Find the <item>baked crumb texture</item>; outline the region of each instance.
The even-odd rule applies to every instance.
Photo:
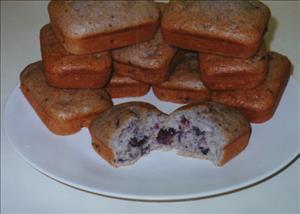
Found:
[[[237,111],[220,104],[210,102],[208,103],[196,103],[185,106],[175,111],[169,115],[164,114],[148,103],[135,102],[117,105],[97,116],[90,126],[90,130],[93,146],[98,153],[112,165],[116,167],[133,164],[143,156],[154,150],[167,150],[175,149],[179,155],[202,159],[207,159],[220,166],[224,164],[245,148],[248,143],[250,132],[250,126],[246,119]]]

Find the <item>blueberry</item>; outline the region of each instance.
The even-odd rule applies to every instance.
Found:
[[[179,144],[181,141],[181,140],[183,133],[182,131],[178,131],[177,133],[178,135],[177,136]]]
[[[117,162],[121,162],[121,163],[125,162],[125,160],[120,158],[119,159],[118,157]]]
[[[204,135],[205,135],[206,132],[205,131],[201,131],[198,127],[193,126],[192,128],[193,134],[197,136]]]
[[[149,138],[148,136],[144,136],[141,140],[139,140],[135,137],[134,137],[129,140],[129,144],[133,147],[137,147],[142,145],[147,142],[148,138]]]
[[[173,128],[170,128],[166,129],[161,129],[158,134],[156,139],[159,144],[170,145],[172,142],[172,137],[175,136],[176,132],[177,131]]]
[[[209,153],[209,148],[207,148],[199,147],[201,151],[204,155],[207,155],[208,151]]]
[[[190,125],[190,121],[187,119],[186,119],[184,115],[181,117],[181,122],[180,120],[181,124],[185,127],[188,127]]]
[[[148,144],[147,146],[143,146],[141,149],[141,155],[144,155],[149,153],[150,151],[150,145]]]

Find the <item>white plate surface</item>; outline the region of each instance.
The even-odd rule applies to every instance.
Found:
[[[43,124],[17,87],[11,94],[6,105],[4,122],[6,132],[11,142],[24,159],[41,172],[57,180],[80,189],[103,195],[121,198],[143,200],[178,200],[204,197],[239,189],[257,182],[269,176],[286,165],[299,154],[300,149],[299,142],[299,98],[300,86],[291,76],[289,83],[274,117],[266,123],[259,125],[252,125],[252,133],[248,147],[239,155],[223,167],[219,168],[208,161],[180,157],[173,152],[154,152],[140,160],[132,166],[115,169],[110,166],[95,153],[91,146],[91,140],[86,127],[76,134],[69,136],[58,136],[51,133]],[[134,100],[146,101],[155,105],[163,111],[170,112],[180,106],[166,102],[162,102],[155,98],[151,90],[145,97],[128,99],[115,99],[114,104]]]

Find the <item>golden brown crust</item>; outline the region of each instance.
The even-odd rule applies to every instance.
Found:
[[[115,72],[112,77],[112,78],[106,88],[111,97],[114,98],[134,97],[143,96],[148,93],[150,89],[150,85],[137,81],[126,76],[120,75],[121,74]]]
[[[50,18],[52,27],[56,36],[68,51],[74,54],[85,54],[99,52],[115,48],[123,47],[129,45],[145,41],[152,38],[159,24],[159,11],[157,7],[153,2],[139,1],[55,1],[51,1],[48,8]]]
[[[210,92],[205,86],[202,82],[200,78],[197,54],[193,52],[183,51],[179,51],[174,58],[171,68],[171,74],[168,80],[160,84],[153,86],[153,90],[155,95],[161,100],[173,102],[178,103],[188,103],[196,101],[203,101],[208,100],[210,96]]]
[[[112,103],[110,97],[105,91],[98,89],[58,89],[51,86],[47,83],[44,74],[43,76],[42,64],[40,61],[27,66],[22,72],[20,76],[21,85],[20,87],[25,96],[40,118],[51,131],[60,135],[66,135],[74,133],[78,131],[83,127],[87,127],[94,116],[108,108],[111,107]]]
[[[95,151],[105,160],[110,164],[115,167],[114,162],[115,157],[111,148],[110,148],[105,144],[103,143],[95,137],[94,138],[91,132],[92,140],[92,145]]]
[[[168,78],[169,72],[169,65],[177,50],[176,48],[169,45],[163,41],[160,29],[156,33],[154,39],[141,43],[119,49],[113,51],[112,54],[114,61],[114,67],[119,73],[130,77],[139,81],[151,84],[158,84],[164,81]]]
[[[264,122],[272,117],[275,111],[288,81],[290,75],[291,69],[290,63],[287,57],[274,52],[270,53],[269,69],[265,80],[262,85],[252,89],[244,90],[228,91],[220,92],[222,91],[212,93],[212,100],[218,102],[226,104],[237,108],[247,117],[250,122],[256,123],[260,123]]]
[[[208,38],[204,37],[198,37],[185,33],[170,31],[162,28],[163,37],[166,42],[177,47],[190,50],[219,55],[226,56],[242,58],[246,58],[250,57],[255,54],[261,42],[262,41],[258,41],[257,44],[246,46],[248,47],[238,44],[221,40]]]
[[[62,88],[100,88],[104,86],[109,79],[111,71],[112,62],[110,54],[108,52],[104,52],[95,54],[81,55],[76,55],[72,54],[65,50],[61,44],[56,38],[49,24],[47,24],[41,29],[40,33],[41,49],[44,68],[47,79],[49,83],[55,87]]]
[[[160,87],[153,86],[152,88],[154,93],[157,98],[163,101],[173,102],[175,103],[182,104],[186,104],[197,101],[204,101],[209,100],[210,96],[210,94],[206,91],[196,91],[179,89],[158,88]]]
[[[138,67],[148,69],[159,70],[168,67],[168,66],[176,52],[176,48],[164,42],[160,29],[159,28],[153,39],[145,42],[129,46],[112,51],[112,56],[114,60],[121,63]]]
[[[119,73],[120,75],[127,76],[135,80],[140,81],[144,83],[151,84],[155,85],[164,82],[169,76],[169,71],[168,67],[160,68],[162,69],[148,69],[130,65],[125,64],[114,61],[113,64],[115,72]]]
[[[257,50],[261,42],[261,39],[270,16],[270,10],[263,4],[257,1],[229,1],[225,2],[221,1],[171,1],[165,10],[162,20],[162,27],[164,39],[169,43],[182,48],[188,49],[220,55],[247,58],[254,54]]]
[[[95,114],[89,116],[85,118],[76,119],[68,120],[59,120],[50,116],[35,99],[31,94],[28,88],[23,84],[21,84],[20,87],[24,95],[39,117],[47,127],[49,130],[58,135],[69,135],[77,132],[83,127],[88,127],[93,118],[94,118]]]
[[[226,145],[223,150],[223,154],[222,157],[217,164],[220,166],[222,166],[236,156],[242,151],[245,149],[249,142],[249,138],[251,133],[251,129],[246,129],[244,133],[233,142],[231,143]]]
[[[257,54],[250,58],[243,59],[228,57],[206,54],[199,54],[199,62],[201,78],[205,85],[209,88],[213,90],[228,90],[249,89],[253,88],[261,84],[264,80],[268,65],[267,52],[264,43],[260,48]]]

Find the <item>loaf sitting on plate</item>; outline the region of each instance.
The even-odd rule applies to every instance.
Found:
[[[78,131],[83,127],[88,127],[91,121],[95,115],[111,107],[112,103],[111,99],[105,90],[99,89],[61,89],[53,87],[47,83],[44,73],[42,62],[38,61],[27,66],[20,75],[20,87],[23,93],[40,118],[48,128],[50,130],[56,134],[61,135],[67,135],[72,134]]]
[[[152,105],[147,103],[139,102],[129,102],[114,106],[101,114],[100,114],[93,120],[89,129],[92,137],[92,144],[95,150],[107,161],[112,165],[116,167],[133,164],[135,162],[142,156],[159,147],[164,146],[156,143],[156,137],[161,126],[161,122],[163,122],[167,116]]]
[[[163,149],[164,150],[176,149],[179,155],[203,159],[207,159],[220,166],[224,164],[242,151],[247,146],[250,134],[250,126],[246,119],[235,109],[219,104],[211,102],[190,104],[176,110],[168,116],[150,104],[141,102],[130,102],[114,106],[114,107],[98,115],[93,121],[89,129],[92,137],[92,145],[97,152],[114,167],[129,165],[134,163],[144,155],[153,150]]]
[[[261,123],[271,119],[274,114],[276,110],[289,79],[292,67],[291,68],[291,63],[287,57],[278,53],[274,52],[270,52],[268,57],[269,59],[269,67],[264,82],[260,85],[252,89],[244,90],[220,91],[216,91],[212,93],[211,99],[216,102],[219,102],[232,107],[239,109],[246,117],[250,122],[255,123]]]
[[[51,25],[56,36],[68,52],[79,55],[105,51],[111,49],[118,48],[146,41],[153,38],[155,32],[159,24],[160,14],[157,5],[152,1],[82,1],[71,0],[67,1],[50,1],[48,8]]]

